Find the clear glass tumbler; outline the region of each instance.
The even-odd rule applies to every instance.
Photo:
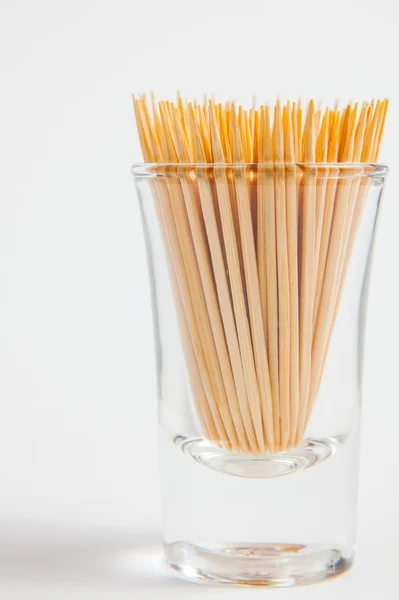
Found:
[[[164,544],[165,560],[184,577],[196,581],[283,586],[313,583],[344,572],[352,565],[355,549],[362,354],[369,268],[380,198],[388,169],[380,164],[241,164],[137,165],[133,167],[147,247],[156,341]]]

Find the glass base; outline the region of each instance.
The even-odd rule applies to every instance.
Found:
[[[274,454],[254,455],[233,452],[217,446],[201,438],[186,438],[178,437],[173,441],[186,454],[202,465],[217,471],[240,477],[255,478],[273,478],[295,473],[319,464],[331,457],[342,442],[339,437],[318,439],[313,438],[304,440],[297,448]]]
[[[325,548],[319,545],[277,544],[231,544],[195,545],[183,542],[164,544],[164,552],[167,563],[185,579],[200,583],[213,583],[278,587],[296,586],[317,583],[344,573],[352,566],[353,556],[344,556],[340,550],[332,548]]]

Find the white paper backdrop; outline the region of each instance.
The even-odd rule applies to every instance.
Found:
[[[349,576],[323,587],[306,590],[307,597],[367,596],[380,590],[385,600],[397,598],[395,565],[399,531],[396,509],[399,498],[396,458],[399,411],[398,355],[399,307],[398,268],[399,166],[397,140],[399,135],[398,10],[395,0],[323,3],[312,0],[272,3],[264,1],[231,2],[91,1],[4,0],[0,8],[0,167],[0,596],[6,598],[157,598],[163,596],[190,598],[206,593],[214,598],[247,597],[260,591],[212,591],[177,583],[160,573],[149,558],[160,528],[156,442],[156,407],[150,303],[142,233],[130,166],[141,159],[132,116],[131,93],[153,90],[159,95],[173,94],[177,88],[191,96],[206,92],[250,102],[253,90],[262,98],[312,96],[328,101],[389,96],[391,104],[381,159],[391,167],[376,249],[368,320],[361,471],[359,565]],[[98,563],[130,547],[135,547],[135,560],[123,576],[105,576]]]

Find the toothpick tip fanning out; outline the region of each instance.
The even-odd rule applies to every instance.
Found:
[[[244,152],[242,143],[242,139],[245,135],[245,130],[243,130],[243,117],[242,106],[239,107],[239,113],[241,117],[239,122],[235,107],[233,104],[231,116],[232,139],[233,143],[233,161],[237,163],[244,163],[245,161]]]
[[[220,131],[218,126],[216,117],[215,112],[215,108],[213,104],[211,104],[210,109],[210,121],[211,139],[214,159],[216,163],[225,163],[226,159],[223,148],[221,140]]]
[[[314,99],[310,99],[303,122],[302,101],[282,103],[279,96],[271,109],[268,104],[257,104],[255,95],[252,100],[252,107],[248,111],[234,102],[216,103],[214,97],[204,96],[203,103],[185,101],[178,91],[176,105],[169,101],[155,101],[154,92],[150,92],[150,111],[145,95],[132,95],[140,142],[145,160],[157,162],[217,162],[221,163],[240,162],[327,162],[367,162],[378,161],[389,103],[387,99],[361,103],[350,103],[340,112],[338,99],[333,108],[326,107],[323,112],[320,101],[316,111]]]
[[[304,162],[309,163],[314,163],[316,160],[316,130],[315,132],[316,124],[316,117],[314,111],[314,104],[312,100],[309,107],[310,115],[309,113],[308,125],[306,133],[307,134],[306,138],[305,157]]]

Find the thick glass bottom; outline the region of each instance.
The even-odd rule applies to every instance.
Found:
[[[353,555],[348,556],[338,549],[324,547],[320,545],[276,544],[226,544],[196,545],[184,542],[176,542],[164,545],[165,558],[168,564],[184,578],[198,583],[215,583],[280,587],[296,586],[317,583],[344,573],[352,566]]]
[[[201,438],[188,438],[178,437],[173,441],[181,450],[200,464],[213,470],[236,476],[250,478],[274,478],[296,473],[319,464],[331,457],[342,442],[340,437],[333,437],[318,439],[306,439],[296,448],[274,454],[255,455],[239,453],[219,447]]]

